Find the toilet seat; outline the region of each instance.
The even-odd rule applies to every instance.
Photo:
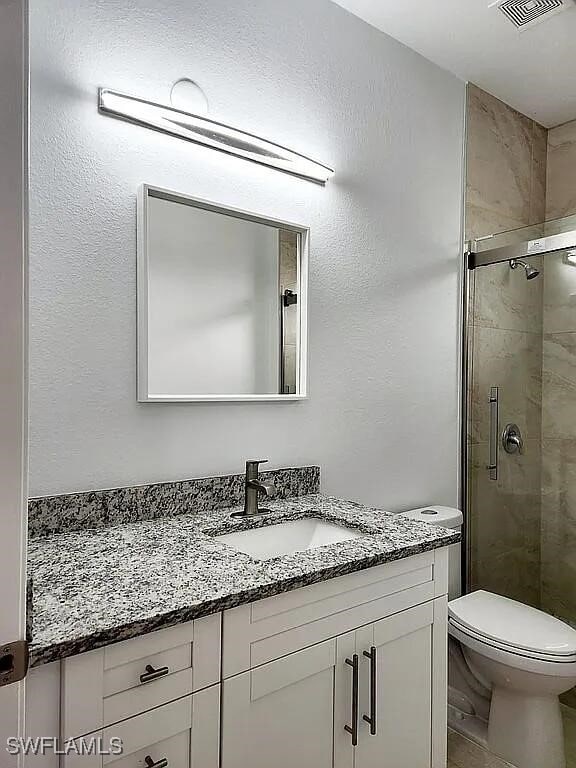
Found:
[[[563,622],[538,610],[501,596],[480,590],[449,602],[449,633],[465,645],[492,659],[517,668],[542,674],[565,676],[573,675],[576,662],[576,631]]]

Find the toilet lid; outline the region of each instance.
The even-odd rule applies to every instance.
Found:
[[[535,657],[544,656],[565,660],[576,655],[576,631],[565,623],[536,609],[502,596],[480,590],[454,600],[449,603],[449,620],[465,632],[469,630],[475,637],[485,637],[490,644],[499,646],[505,649],[520,651]]]

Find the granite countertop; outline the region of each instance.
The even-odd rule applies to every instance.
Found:
[[[457,532],[315,493],[270,503],[270,512],[252,519],[230,518],[233,508],[208,513],[188,514],[32,539],[29,544],[28,569],[33,581],[32,634],[30,657],[32,667],[43,664],[286,591],[457,542],[460,536]],[[347,541],[262,561],[256,560],[218,541],[214,535],[278,522],[313,516],[346,525],[367,534]]]

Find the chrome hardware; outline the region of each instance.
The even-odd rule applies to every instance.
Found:
[[[518,454],[520,455],[524,453],[524,442],[519,426],[513,423],[508,423],[504,429],[502,435],[502,444],[505,451],[509,454]]]
[[[155,762],[151,756],[147,755],[144,759],[145,764],[147,768],[168,768],[169,764],[167,758],[162,758]]]
[[[21,681],[26,675],[28,670],[29,654],[27,641],[17,641],[0,646],[0,687]]]
[[[490,414],[489,460],[487,467],[489,474],[489,480],[498,480],[498,434],[499,412],[499,387],[491,387],[489,396]]]
[[[156,669],[151,665],[149,663],[145,668],[145,673],[141,674],[139,679],[141,683],[147,683],[153,681],[162,677],[169,674],[169,669],[167,666]]]
[[[258,504],[259,493],[263,492],[270,498],[274,497],[276,493],[276,489],[273,483],[260,480],[258,476],[260,464],[267,463],[268,460],[248,460],[246,464],[245,491],[245,501],[243,511],[232,513],[231,517],[241,517],[257,515],[257,514],[269,512],[269,509],[259,509]]]
[[[362,654],[370,660],[370,716],[363,714],[363,720],[370,725],[370,735],[376,735],[377,731],[377,719],[376,715],[377,699],[377,671],[376,666],[377,662],[376,653],[376,647],[372,646],[369,652],[364,650]]]
[[[352,717],[352,725],[344,725],[344,730],[351,734],[352,746],[357,746],[358,742],[358,738],[359,692],[359,659],[358,654],[353,654],[352,659],[346,658],[345,663],[352,667],[352,703],[351,707]]]

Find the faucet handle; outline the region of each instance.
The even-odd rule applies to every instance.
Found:
[[[257,470],[260,464],[266,463],[269,461],[266,459],[264,460],[247,460],[246,463],[246,470],[255,468]]]
[[[268,461],[269,460],[247,460],[246,463],[246,480],[253,480],[258,478],[259,469],[259,465]]]

